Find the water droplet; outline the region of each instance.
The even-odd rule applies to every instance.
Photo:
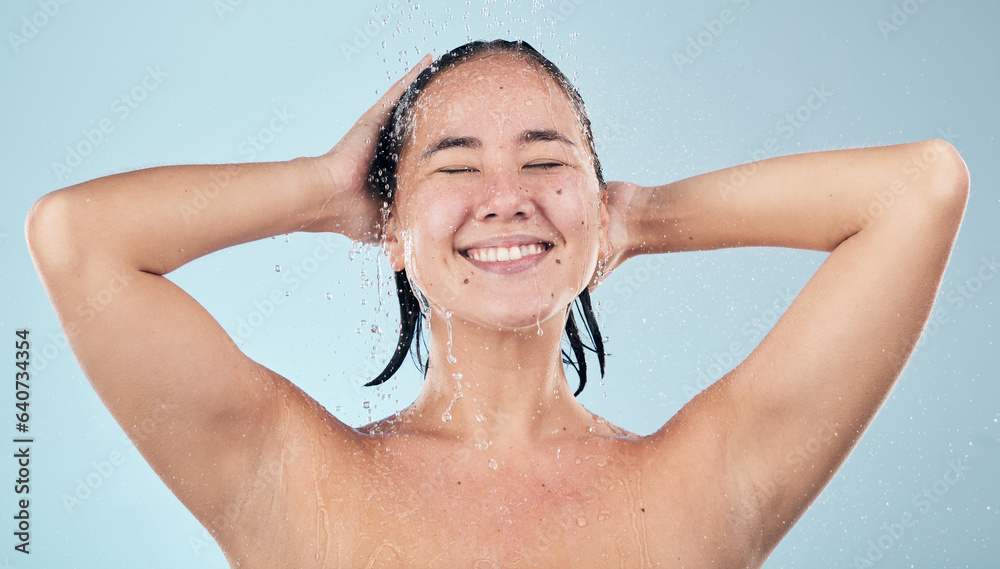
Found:
[[[498,465],[496,461],[497,460],[491,459],[488,462],[488,466],[494,470],[498,469]]]
[[[382,331],[378,325],[374,325],[371,327],[371,331],[376,334],[381,335],[382,335]]]
[[[442,413],[442,422],[446,422],[450,421],[452,417],[451,416],[450,412],[446,411]]]
[[[274,268],[275,272],[280,272],[281,270],[281,266],[276,264]]]
[[[451,320],[452,312],[446,310],[445,315],[447,324],[448,336],[448,354],[447,358],[449,363],[454,364],[458,361],[453,355],[452,352],[452,331]]]
[[[583,527],[587,525],[587,522],[585,518],[581,516],[577,518],[577,524],[579,527]]]
[[[362,407],[367,410],[368,409],[370,409],[371,405],[371,403],[367,400],[363,402]]]
[[[340,407],[342,406],[336,406],[335,408],[335,412],[340,412],[342,408]]]
[[[485,421],[485,418],[481,411],[477,410],[475,414],[475,418],[479,421],[481,422]]]
[[[333,294],[328,292],[325,296],[327,300],[332,300],[333,296]]]

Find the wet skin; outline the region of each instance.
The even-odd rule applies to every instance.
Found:
[[[752,509],[730,497],[737,495],[712,471],[728,467],[711,461],[719,442],[715,432],[674,420],[678,432],[668,437],[637,437],[593,416],[587,432],[556,431],[526,439],[487,443],[484,432],[473,432],[463,437],[410,431],[393,418],[344,435],[337,421],[301,393],[290,393],[283,414],[287,426],[269,454],[282,454],[279,495],[268,484],[248,502],[243,517],[260,516],[255,541],[229,550],[241,554],[241,566],[362,567],[416,567],[471,566],[480,567],[678,567],[731,566],[744,558],[739,544],[746,544]]]
[[[385,248],[394,269],[404,268],[430,300],[430,366],[417,401],[393,417],[356,430],[344,424],[283,377],[247,357],[206,309],[163,276],[201,255],[255,239],[298,231],[337,232],[361,240],[380,232],[378,205],[368,198],[365,179],[378,126],[417,68],[387,93],[326,156],[279,163],[155,168],[94,179],[47,195],[34,204],[25,228],[32,257],[82,369],[104,403],[166,485],[214,536],[233,567],[645,567],[758,567],[832,478],[884,402],[926,324],[968,200],[969,174],[955,148],[938,139],[883,147],[794,155],[756,162],[737,193],[718,190],[744,167],[712,172],[653,188],[618,182],[601,193],[568,99],[547,76],[520,60],[504,56],[472,60],[429,84],[402,156],[400,193],[385,231]],[[656,433],[638,438],[595,417],[574,399],[559,356],[566,306],[592,279],[599,256],[613,268],[631,256],[738,246],[794,247],[831,253],[747,360],[694,398]],[[196,215],[183,215],[197,189],[223,176],[227,181]],[[79,310],[105,293],[110,275],[122,275],[126,285],[97,313]],[[858,217],[889,191],[894,202],[877,217]],[[138,428],[156,416],[156,429]]]
[[[703,450],[720,445],[712,428],[683,428],[666,436],[637,437],[587,412],[572,395],[560,362],[559,347],[566,307],[592,279],[600,249],[608,250],[608,218],[583,134],[566,96],[552,80],[530,64],[503,56],[474,60],[438,77],[422,96],[400,165],[400,191],[387,228],[386,250],[394,270],[405,268],[431,305],[431,365],[418,401],[393,417],[345,434],[344,426],[298,394],[285,409],[281,443],[271,456],[282,455],[285,519],[274,509],[260,514],[273,520],[259,534],[282,536],[284,544],[272,543],[246,557],[249,564],[296,560],[302,566],[466,566],[485,567],[619,567],[712,565],[726,561],[745,535],[746,505],[738,503],[724,481],[705,474],[723,466],[706,460]],[[527,257],[513,261],[490,261],[489,248],[538,244]],[[275,497],[267,490],[258,499],[272,509]],[[273,550],[266,562],[259,555]]]

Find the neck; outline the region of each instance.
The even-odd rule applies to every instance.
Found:
[[[405,413],[405,420],[412,428],[425,432],[468,439],[477,444],[501,444],[509,440],[541,439],[558,434],[575,434],[593,425],[593,416],[577,402],[564,374],[560,346],[564,323],[561,315],[527,328],[510,330],[487,327],[432,309],[430,320],[430,363],[422,390],[417,400]]]

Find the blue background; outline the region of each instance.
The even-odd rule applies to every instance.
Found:
[[[1000,386],[996,367],[1000,284],[987,263],[998,256],[997,108],[1000,3],[968,0],[926,0],[604,2],[597,0],[468,3],[417,2],[183,2],[49,3],[36,1],[6,1],[0,11],[5,44],[0,50],[2,133],[0,331],[1,361],[13,361],[14,330],[29,327],[33,343],[31,556],[13,551],[15,461],[0,461],[0,567],[226,567],[221,551],[138,455],[90,388],[69,349],[27,254],[22,225],[29,206],[44,193],[87,179],[153,165],[278,160],[326,152],[388,85],[427,52],[439,54],[472,38],[525,38],[563,68],[588,102],[607,178],[653,185],[748,161],[772,137],[778,154],[945,138],[959,149],[973,174],[969,207],[937,302],[936,317],[888,401],[842,470],[770,558],[766,567],[852,567],[869,554],[875,567],[995,567],[999,558]],[[197,260],[169,276],[210,310],[250,356],[290,378],[343,419],[356,426],[410,404],[420,385],[412,365],[380,390],[359,386],[379,370],[395,342],[395,305],[387,287],[389,272],[377,250],[355,249],[343,237],[332,237],[333,256],[316,255],[320,235],[294,234],[235,247]],[[825,257],[819,253],[770,249],[744,249],[635,259],[621,268],[597,293],[610,356],[607,380],[590,384],[581,399],[590,409],[641,434],[657,429],[710,379],[731,368],[760,336],[749,332],[757,322],[772,323],[785,296],[797,293]],[[912,497],[944,479],[950,461],[963,461],[968,470],[927,510]],[[107,132],[77,165],[64,169],[68,146],[79,146],[103,121]],[[3,391],[7,452],[14,452],[14,389]],[[906,511],[918,521],[899,537],[884,537]],[[805,108],[812,88],[829,93],[818,109]],[[122,94],[143,98],[125,112]]]

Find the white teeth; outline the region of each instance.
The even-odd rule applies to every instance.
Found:
[[[541,244],[533,244],[529,245],[514,246],[509,248],[503,247],[480,248],[467,250],[467,255],[476,261],[487,262],[503,262],[516,261],[526,257],[539,254],[545,251],[545,246]]]

